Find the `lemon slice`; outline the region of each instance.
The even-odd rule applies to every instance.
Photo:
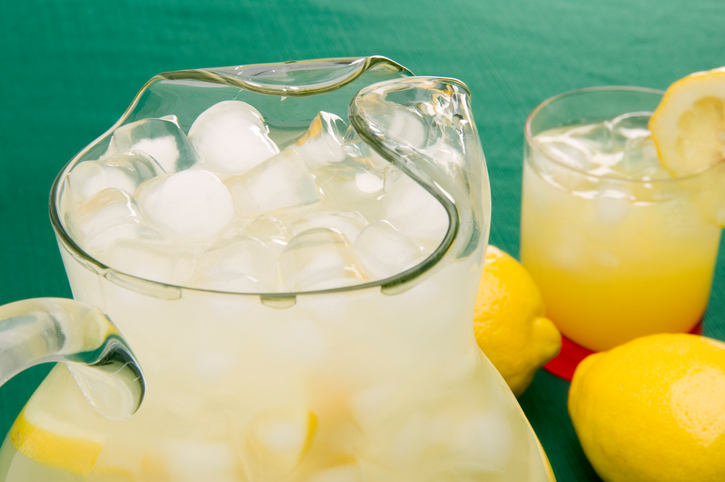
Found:
[[[659,105],[650,119],[649,126],[662,166],[675,177],[701,172],[725,159],[725,67],[709,71],[694,73],[672,84],[667,90]]]
[[[41,385],[16,420],[9,433],[9,441],[16,450],[29,459],[44,466],[86,476],[92,471],[103,446],[110,422],[95,411],[77,386],[66,366],[58,364]]]
[[[95,464],[102,447],[100,443],[88,440],[60,435],[40,428],[27,420],[24,413],[21,413],[14,423],[10,435],[10,441],[15,448],[26,457],[48,467],[56,468],[83,475],[89,474]]]

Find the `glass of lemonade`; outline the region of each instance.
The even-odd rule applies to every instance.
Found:
[[[465,86],[452,79],[417,77],[388,59],[373,57],[223,68],[161,74],[143,88],[119,123],[73,159],[59,175],[51,195],[51,216],[75,300],[102,309],[118,327],[118,332],[57,302],[0,312],[0,324],[54,329],[51,320],[72,318],[91,327],[81,337],[70,326],[50,345],[66,364],[58,364],[19,416],[0,452],[0,480],[8,482],[199,482],[322,482],[551,481],[554,477],[533,431],[504,381],[478,348],[473,334],[472,315],[488,236],[490,201],[485,166]],[[129,343],[144,374],[144,401],[130,419],[110,420],[87,403],[114,399],[120,391],[105,388],[118,369],[93,377],[79,360],[95,367],[100,363],[69,351],[104,352],[92,344],[99,334]],[[0,330],[0,346],[30,344],[7,339]]]
[[[592,351],[606,350],[637,337],[655,333],[697,331],[706,310],[720,238],[722,182],[725,169],[721,163],[694,175],[674,177],[661,166],[648,129],[648,120],[663,96],[661,91],[630,87],[601,87],[568,92],[545,101],[532,112],[525,125],[521,236],[521,260],[542,291],[548,317],[552,319],[565,337],[561,355],[547,366],[551,371],[569,379],[578,361]]]

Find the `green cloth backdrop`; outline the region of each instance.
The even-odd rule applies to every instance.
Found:
[[[71,296],[47,214],[47,196],[56,172],[78,151],[106,130],[121,114],[145,81],[160,71],[342,56],[386,55],[417,73],[460,78],[473,93],[473,109],[487,159],[493,194],[493,214],[490,242],[509,252],[518,253],[522,144],[524,119],[538,103],[557,93],[588,86],[627,84],[663,89],[686,74],[725,65],[725,2],[714,0],[695,2],[671,0],[624,1],[524,0],[385,0],[355,1],[333,0],[284,1],[218,0],[3,0],[0,12],[0,261],[0,304],[38,296]],[[520,402],[548,454],[559,481],[599,480],[580,449],[566,410],[568,383],[540,371]],[[5,433],[20,409],[50,367],[41,366],[22,374],[0,388],[0,432]],[[725,249],[721,252],[705,329],[707,335],[725,340]]]

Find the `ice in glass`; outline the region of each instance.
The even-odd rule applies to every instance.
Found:
[[[660,92],[629,88],[602,88],[577,91],[551,99],[536,109],[527,121],[523,183],[521,234],[521,260],[541,289],[548,316],[569,340],[592,351],[606,350],[639,336],[661,332],[688,332],[701,321],[707,305],[720,238],[723,169],[721,165],[695,175],[674,177],[661,166],[648,129],[648,119],[662,97]]]

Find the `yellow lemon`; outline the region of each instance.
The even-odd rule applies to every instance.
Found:
[[[84,476],[88,475],[93,469],[102,449],[111,422],[99,414],[91,407],[74,381],[67,367],[59,363],[44,381],[13,424],[8,436],[8,441],[16,451],[42,466]]]
[[[561,335],[551,321],[544,317],[544,306],[539,290],[523,266],[508,254],[493,246],[489,246],[486,253],[485,262],[475,306],[474,321],[474,329],[478,345],[501,374],[515,395],[519,396],[530,384],[536,371],[545,363],[557,355],[561,347]]]
[[[675,177],[700,172],[722,161],[725,157],[725,67],[705,72],[694,73],[672,84],[668,89],[649,121],[649,128],[662,165]]]
[[[607,482],[674,482],[685,481],[712,482],[725,480],[725,344],[700,336],[685,334],[661,334],[640,338],[606,352],[590,355],[576,369],[569,392],[568,407],[575,429],[585,453],[599,475]]]

